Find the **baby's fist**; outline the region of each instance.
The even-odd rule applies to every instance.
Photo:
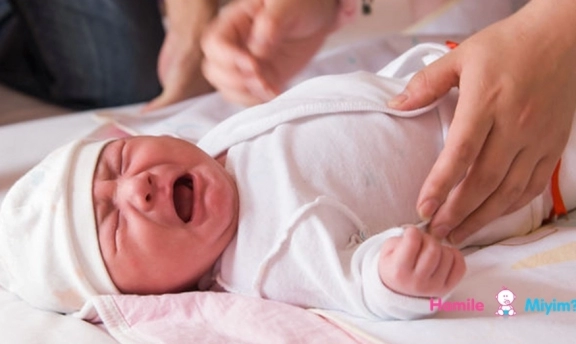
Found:
[[[443,245],[430,235],[419,230],[413,226],[409,226],[401,237],[390,238],[383,245],[380,252],[379,269],[379,275],[381,280],[388,288],[397,293],[417,297],[439,297],[445,295],[454,288],[464,275],[466,268],[462,253],[455,248]]]

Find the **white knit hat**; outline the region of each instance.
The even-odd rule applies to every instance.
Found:
[[[15,183],[6,196],[0,209],[0,285],[19,296],[25,301],[38,308],[68,314],[78,311],[91,296],[105,294],[119,294],[108,274],[99,249],[92,197],[92,186],[95,167],[100,152],[108,141],[96,141],[78,140],[57,149]]]

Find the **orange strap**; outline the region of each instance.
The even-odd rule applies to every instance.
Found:
[[[551,181],[551,191],[553,203],[553,207],[550,213],[550,217],[551,219],[568,214],[560,191],[559,180],[559,174],[561,163],[561,158],[557,164],[553,173]]]
[[[453,41],[447,40],[446,42],[445,40],[445,45],[451,49],[457,48],[456,47],[460,44],[458,43]]]

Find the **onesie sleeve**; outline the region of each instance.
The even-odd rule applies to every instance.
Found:
[[[398,294],[389,289],[381,282],[378,271],[378,263],[382,244],[388,239],[402,235],[404,231],[402,228],[393,228],[372,237],[359,245],[351,260],[352,268],[356,270],[361,277],[362,293],[363,302],[368,311],[378,318],[383,319],[390,318],[403,320],[420,318],[435,313],[429,309],[430,299],[426,298],[411,297]]]

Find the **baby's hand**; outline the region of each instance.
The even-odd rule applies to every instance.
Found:
[[[388,288],[397,293],[417,297],[440,297],[451,291],[462,278],[466,270],[464,259],[462,254],[458,249],[444,245],[430,235],[419,230],[413,226],[409,226],[401,237],[390,238],[383,244],[380,252],[379,269],[379,275],[381,280]]]

